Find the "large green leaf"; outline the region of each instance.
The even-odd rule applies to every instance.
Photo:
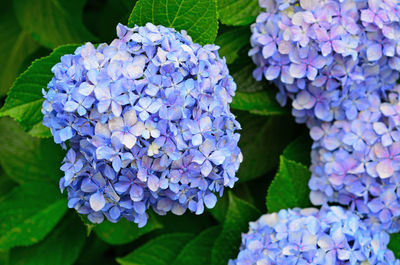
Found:
[[[185,265],[189,264],[194,265],[198,265],[211,264],[211,253],[213,246],[218,234],[219,234],[221,229],[219,226],[215,226],[209,228],[205,230],[189,242],[186,245],[180,252],[172,264],[175,265]]]
[[[44,139],[34,138],[27,134],[19,124],[9,118],[0,118],[0,164],[9,177],[18,182],[23,183],[31,181],[47,181],[57,183],[62,174],[59,168],[64,155],[64,151],[50,139]]]
[[[274,179],[269,187],[266,200],[268,212],[276,212],[282,209],[285,209],[297,207],[304,208],[310,206],[309,195],[308,181],[310,177],[310,172],[307,167],[297,162],[288,159],[281,155],[279,170]]]
[[[23,29],[33,34],[34,38],[38,40],[41,44],[49,48],[53,48],[63,44],[74,43],[79,43],[87,41],[93,41],[97,39],[85,28],[82,22],[82,11],[86,1],[84,0],[37,0],[33,1],[29,0],[14,0],[14,9],[17,17]]]
[[[15,188],[6,195],[0,199],[0,250],[8,249],[17,246],[28,246],[36,243],[43,239],[54,227],[66,212],[67,208],[66,201],[62,197],[57,187],[46,183],[38,182],[27,183]]]
[[[128,26],[140,25],[144,25],[148,22],[151,22],[156,25],[161,25],[179,30],[186,30],[188,34],[192,37],[193,41],[202,44],[213,43],[217,35],[218,26],[217,13],[217,5],[216,0],[142,0],[138,0],[129,19]]]
[[[148,242],[135,250],[126,256],[122,258],[117,258],[117,262],[123,265],[170,265],[175,259],[180,252],[183,247],[194,238],[194,234],[173,233],[175,234],[168,234],[160,236]]]
[[[249,221],[253,221],[257,219],[261,214],[255,207],[244,201],[236,197],[230,192],[229,202],[229,206],[223,226],[222,231],[215,241],[214,246],[212,252],[212,262],[209,264],[218,265],[227,264],[228,260],[234,258],[238,253],[241,241],[241,234],[248,231],[248,226]]]
[[[236,93],[230,106],[234,109],[249,111],[251,113],[259,115],[264,115],[268,116],[275,115],[280,115],[285,114],[285,110],[280,106],[276,102],[272,91],[268,90],[264,90],[266,91],[261,91],[250,93],[236,92]]]
[[[29,247],[18,247],[11,250],[10,260],[10,264],[17,265],[72,265],[78,257],[86,240],[85,233],[85,229],[76,214],[71,212],[64,219],[44,240],[39,243]]]
[[[242,126],[241,137],[239,144],[243,154],[244,159],[237,174],[239,181],[247,181],[262,176],[279,164],[279,157],[275,154],[280,154],[291,140],[292,140],[295,133],[295,124],[289,116],[275,116],[267,117],[249,114],[244,112],[240,112],[237,118]]]
[[[51,80],[52,76],[51,69],[55,64],[59,62],[62,55],[74,52],[78,45],[66,45],[55,49],[50,55],[34,61],[30,67],[23,73],[19,76],[13,85],[9,93],[4,106],[0,111],[0,116],[10,116],[19,122],[30,135],[44,137],[51,136],[50,131],[42,125],[42,120],[43,116],[41,112],[42,102],[44,101],[42,93],[42,89],[47,87],[47,83]]]
[[[310,165],[310,156],[312,141],[309,135],[307,134],[303,134],[303,135],[299,137],[288,145],[284,150],[282,155],[286,158],[290,160],[295,161],[307,166]]]
[[[258,0],[218,0],[218,10],[221,22],[226,25],[231,25],[235,26],[242,25],[248,25],[255,21],[256,16],[262,11],[259,5]]]
[[[26,58],[38,48],[38,44],[34,40],[29,32],[23,30],[19,25],[17,19],[14,14],[12,6],[12,1],[5,1],[2,4],[2,10],[0,14],[0,40],[1,38],[0,47],[0,62],[2,66],[0,70],[0,97],[6,94],[15,79],[20,72],[21,68],[24,63]]]
[[[388,248],[393,251],[394,254],[397,259],[400,259],[400,233],[395,233],[390,235],[390,241],[388,245]]]
[[[158,229],[162,228],[162,225],[156,221],[155,217],[150,217],[145,227],[141,228],[138,228],[137,224],[126,220],[127,219],[122,219],[117,223],[113,223],[106,221],[99,225],[95,226],[94,230],[97,236],[106,242],[113,245],[124,244],[131,242],[143,235]]]
[[[227,64],[231,64],[238,58],[238,54],[239,50],[248,44],[251,35],[249,27],[237,27],[233,29],[223,33],[216,38],[215,43],[216,45],[220,46],[219,52],[220,58],[225,57]]]

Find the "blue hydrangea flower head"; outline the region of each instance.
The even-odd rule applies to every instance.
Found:
[[[257,67],[253,74],[256,80],[266,79],[274,82],[280,87],[280,92],[277,97],[281,104],[285,104],[287,96],[292,99],[293,113],[298,122],[307,122],[311,117],[326,122],[332,121],[335,117],[337,109],[344,109],[351,119],[354,105],[344,101],[351,93],[353,98],[363,94],[357,91],[360,86],[369,91],[380,90],[384,91],[392,89],[399,77],[400,65],[400,2],[389,0],[328,0],[324,1],[310,0],[293,1],[289,0],[259,0],[261,7],[266,10],[258,16],[255,23],[251,26],[252,33],[251,40],[252,48],[249,53]]]
[[[250,229],[248,233],[242,235],[242,243],[237,259],[229,261],[229,265],[268,264],[283,264],[287,265],[312,264],[330,265],[341,264],[398,265],[400,261],[395,259],[393,252],[386,248],[389,241],[389,235],[382,230],[371,229],[357,214],[337,206],[324,206],[319,210],[314,208],[281,210],[277,213],[263,215],[257,221],[249,223]]]
[[[180,215],[188,209],[200,215],[205,207],[213,208],[217,200],[215,193],[222,195],[225,187],[232,187],[237,180],[235,174],[242,160],[242,155],[238,146],[240,125],[228,108],[237,87],[228,71],[225,59],[221,59],[218,54],[219,47],[212,45],[202,46],[193,42],[185,32],[179,33],[172,29],[148,23],[145,27],[128,28],[120,24],[117,28],[117,37],[110,45],[102,44],[96,47],[89,42],[76,49],[75,53],[62,56],[61,61],[52,68],[54,76],[48,85],[48,92],[44,91],[45,102],[43,103],[44,125],[50,128],[56,142],[69,149],[61,168],[65,175],[60,181],[61,190],[68,189],[69,208],[75,208],[80,214],[87,214],[90,221],[100,223],[105,217],[113,223],[124,217],[144,227],[147,220],[147,210],[151,207],[156,213],[163,215],[169,212]]]

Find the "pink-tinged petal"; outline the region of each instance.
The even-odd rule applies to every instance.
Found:
[[[99,211],[104,207],[106,202],[104,196],[102,192],[97,191],[96,193],[92,194],[89,201],[90,203],[91,208],[95,211]]]
[[[376,43],[372,45],[370,45],[368,46],[367,51],[367,56],[368,60],[372,61],[376,61],[380,59],[382,56],[382,46],[380,44]]]
[[[332,46],[330,42],[326,42],[322,44],[321,47],[321,51],[323,56],[325,56],[329,55],[332,51]]]
[[[95,134],[98,135],[103,136],[107,138],[109,138],[111,135],[109,128],[106,124],[102,124],[101,122],[97,122],[95,128]]]
[[[154,175],[150,175],[147,180],[148,186],[151,191],[156,192],[158,190],[159,186],[159,179],[155,176]]]
[[[303,20],[308,24],[312,24],[316,22],[316,20],[312,12],[310,11],[304,11],[306,12],[302,12]]]
[[[366,10],[362,10],[361,13],[361,20],[368,23],[373,23],[374,21],[375,14],[370,10],[368,9]]]
[[[262,35],[257,38],[257,42],[264,46],[271,43],[272,41],[273,43],[273,39],[267,34],[264,34]]]
[[[300,0],[300,5],[303,9],[308,10],[313,10],[317,5],[318,7],[318,0]]]
[[[332,47],[335,52],[340,53],[344,53],[346,50],[346,46],[344,42],[340,40],[333,40],[332,43]]]
[[[332,239],[328,235],[325,235],[321,236],[317,243],[319,247],[325,251],[329,251],[329,250],[333,249],[334,245],[334,243]]]
[[[318,40],[324,42],[328,41],[330,38],[327,31],[324,28],[318,27],[315,28],[315,33]]]
[[[145,129],[145,126],[143,122],[138,122],[128,131],[132,134],[136,136],[141,136]]]
[[[120,117],[114,117],[113,119],[108,122],[109,128],[109,129],[111,132],[118,131],[122,131],[122,130],[124,126],[124,122],[122,118]]]
[[[262,52],[264,59],[266,59],[272,56],[276,51],[277,50],[276,45],[276,44],[272,42],[263,47]]]
[[[380,107],[380,109],[385,116],[392,116],[396,114],[396,111],[390,103],[382,103]]]
[[[314,81],[318,73],[318,70],[314,67],[310,67],[312,66],[308,67],[307,76],[307,77],[310,81]]]
[[[127,126],[131,126],[135,124],[137,122],[137,118],[136,111],[134,109],[130,109],[132,110],[127,111],[123,116],[125,123]]]
[[[381,122],[376,122],[373,124],[373,128],[376,133],[380,135],[384,134],[388,132],[388,130],[385,124]]]
[[[392,160],[386,159],[377,164],[376,168],[377,174],[378,172],[379,177],[384,179],[392,176],[394,173],[393,163]]]
[[[306,76],[306,72],[307,68],[305,64],[291,64],[289,70],[291,75],[295,78],[302,78]]]

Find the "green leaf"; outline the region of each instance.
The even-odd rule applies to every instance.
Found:
[[[189,241],[195,237],[191,234],[187,234],[176,233],[172,234],[168,234],[160,236],[148,242],[135,250],[126,256],[122,258],[117,258],[117,263],[124,265],[168,265],[172,263],[175,259],[181,250]]]
[[[289,144],[285,149],[282,155],[286,158],[290,160],[298,162],[304,165],[310,165],[310,156],[312,141],[309,135],[307,134],[303,134],[303,135],[299,137],[294,141]]]
[[[275,98],[276,90],[271,88],[267,83],[263,82],[259,82],[255,80],[252,76],[252,72],[254,68],[254,64],[246,64],[232,74],[233,78],[237,85],[237,91],[230,106],[234,109],[249,111],[250,113],[269,116],[274,115],[281,115],[288,114],[287,109],[283,108],[278,103]]]
[[[266,200],[268,212],[276,212],[282,209],[285,209],[297,207],[304,208],[310,206],[309,195],[308,181],[310,177],[310,172],[307,167],[297,162],[288,159],[281,155],[279,170],[274,179],[269,187]]]
[[[279,159],[276,154],[280,154],[291,140],[296,132],[294,127],[295,125],[291,118],[284,118],[280,116],[273,116],[269,117],[254,115],[244,112],[240,112],[237,120],[242,124],[241,137],[239,143],[244,159],[237,174],[239,181],[247,181],[264,175],[278,165]]]
[[[6,193],[13,189],[13,188],[17,186],[17,184],[16,182],[12,180],[7,176],[6,175],[0,167],[0,198],[1,198],[6,195]]]
[[[0,97],[6,94],[17,76],[20,72],[21,67],[24,63],[26,58],[35,51],[39,47],[32,37],[30,33],[23,30],[19,25],[12,8],[12,1],[5,1],[2,5],[2,12],[0,15],[0,39],[2,40],[0,43],[0,62],[2,66],[0,72]]]
[[[62,265],[73,265],[80,253],[86,240],[85,235],[85,229],[84,227],[75,213],[71,212],[64,219],[44,240],[37,244],[29,247],[18,247],[11,250],[10,260],[10,264],[17,265],[55,265],[53,264]]]
[[[0,250],[8,249],[17,246],[28,246],[36,243],[43,239],[54,227],[66,212],[67,208],[66,200],[62,198],[58,188],[50,184],[38,182],[30,182],[22,185],[12,190],[5,196],[0,199]]]
[[[97,236],[109,244],[115,245],[128,243],[137,239],[141,236],[148,233],[158,229],[162,228],[162,225],[156,221],[155,217],[150,217],[146,226],[142,228],[138,228],[137,224],[136,224],[125,219],[121,219],[118,223],[112,223],[107,221],[95,226],[94,230]]]
[[[246,202],[236,197],[230,192],[229,202],[229,206],[225,221],[223,225],[222,231],[215,241],[214,246],[212,252],[212,262],[209,264],[218,265],[227,264],[228,260],[234,258],[238,253],[241,241],[241,234],[248,231],[248,223],[255,220],[260,217],[261,213],[253,206]]]
[[[136,4],[129,19],[128,25],[132,27],[136,24],[142,26],[149,22],[151,22],[156,25],[162,25],[167,27],[174,28],[179,31],[184,29],[192,37],[193,41],[202,44],[213,43],[217,35],[218,26],[217,13],[217,5],[216,0],[143,0],[139,0]]]
[[[62,175],[62,171],[60,171],[61,162],[64,156],[64,151],[50,139],[44,139],[34,138],[27,134],[18,123],[8,118],[0,118],[0,163],[7,175],[18,183],[23,183],[31,181],[47,181],[57,184],[59,179]]]
[[[270,116],[273,115],[279,115],[286,114],[285,109],[284,109],[276,103],[275,98],[272,91],[267,90],[265,91],[261,91],[250,93],[236,92],[232,102],[230,106],[234,109],[243,110],[248,111],[253,114]]]
[[[394,254],[397,259],[400,259],[400,233],[393,233],[395,234],[390,234],[390,241],[388,245],[388,249],[392,250]]]
[[[60,58],[62,55],[74,52],[78,45],[66,45],[55,49],[50,55],[34,61],[30,67],[25,72],[20,75],[14,83],[9,93],[4,106],[0,111],[0,116],[10,116],[20,123],[31,135],[41,137],[47,137],[51,136],[50,131],[42,125],[43,116],[41,112],[42,104],[44,100],[42,93],[42,89],[47,87],[47,84],[53,76],[51,69],[56,63],[60,62]]]
[[[273,86],[271,88],[268,83],[264,82],[257,81],[253,78],[252,73],[255,67],[252,62],[243,62],[245,65],[242,64],[242,58],[240,58],[232,65],[231,65],[230,69],[235,70],[232,74],[233,78],[237,85],[237,91],[239,92],[250,93],[263,91],[267,90],[271,90],[270,96],[275,102],[275,106],[279,106],[281,110],[283,110],[277,102],[274,95],[272,94],[272,90],[276,91]],[[235,68],[240,68],[236,70]],[[272,101],[271,104],[274,104]]]
[[[79,43],[87,41],[95,41],[96,39],[85,27],[82,22],[82,13],[86,0],[37,0],[33,1],[29,0],[14,0],[14,9],[19,22],[23,29],[33,34],[34,38],[38,40],[41,44],[49,48],[53,48],[63,44],[72,43]]]
[[[261,11],[261,9],[259,5],[258,0],[218,0],[218,9],[220,20],[222,24],[235,26],[244,25],[248,25],[254,22],[257,16]]]
[[[220,58],[225,57],[227,64],[231,64],[238,58],[238,54],[239,50],[245,46],[249,41],[251,33],[249,27],[237,27],[222,34],[218,36],[214,43],[220,47],[219,52]]]
[[[220,233],[221,229],[219,226],[215,226],[209,228],[205,230],[189,242],[186,245],[180,252],[176,259],[172,264],[175,265],[185,265],[189,264],[194,265],[198,265],[211,264],[211,253],[213,246],[218,234]]]
[[[225,219],[225,218],[229,203],[229,195],[226,193],[224,193],[224,195],[222,197],[218,198],[218,200],[214,208],[208,210],[211,214],[219,223],[223,223]]]

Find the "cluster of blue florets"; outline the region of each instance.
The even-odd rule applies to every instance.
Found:
[[[399,228],[400,206],[399,173],[400,167],[399,88],[396,82],[399,78],[400,64],[400,3],[388,0],[331,0],[325,1],[303,0],[298,2],[261,0],[259,4],[267,10],[258,16],[256,23],[252,25],[251,49],[249,53],[257,65],[254,75],[259,81],[263,76],[268,80],[274,81],[280,89],[277,99],[284,105],[288,96],[292,101],[292,112],[298,122],[305,122],[310,129],[310,134],[314,141],[312,148],[312,176],[309,183],[311,201],[316,205],[321,205],[327,202],[338,202],[357,210],[370,218],[371,222],[383,224],[383,228],[396,232]]]
[[[235,131],[241,127],[228,107],[237,88],[228,71],[225,60],[219,58],[217,45],[202,46],[192,42],[185,32],[179,33],[172,29],[148,23],[145,27],[129,28],[118,24],[117,31],[118,38],[109,45],[103,43],[96,48],[90,42],[78,48],[74,54],[61,56],[61,61],[52,68],[54,76],[48,85],[49,90],[43,94],[46,100],[43,104],[44,124],[51,129],[55,142],[69,148],[61,168],[66,175],[60,180],[60,188],[68,190],[69,208],[75,208],[80,214],[87,214],[90,221],[100,223],[105,217],[112,222],[118,222],[122,216],[143,226],[147,223],[146,210],[151,206],[156,213],[163,215],[170,211],[175,214],[183,214],[187,208],[198,215],[204,211],[204,207],[213,208],[217,200],[215,193],[222,195],[224,187],[232,187],[237,180],[235,174],[242,160],[242,154],[238,147],[239,135]]]
[[[328,265],[343,264],[355,265],[360,264],[399,265],[400,261],[395,259],[393,252],[386,248],[389,241],[389,235],[381,230],[373,230],[354,213],[337,206],[328,207],[324,206],[320,210],[313,208],[304,209],[282,210],[277,213],[263,215],[259,220],[250,223],[250,231],[242,236],[242,243],[238,257],[230,261],[228,265],[271,264],[299,265],[314,264]]]
[[[260,0],[260,5],[267,10],[260,14],[252,26],[251,49],[249,53],[257,67],[253,74],[256,80],[266,79],[274,82],[279,88],[277,99],[283,106],[289,97],[292,101],[292,113],[298,122],[307,124],[313,141],[311,159],[310,199],[314,205],[322,205],[321,210],[307,215],[297,209],[264,216],[258,221],[250,224],[250,232],[244,235],[242,247],[237,260],[232,264],[336,264],[398,264],[392,253],[386,249],[389,239],[387,232],[400,231],[400,88],[395,82],[399,79],[400,63],[400,5],[399,1],[383,0],[329,0],[325,1],[309,0]],[[333,202],[349,206],[349,211],[338,207],[328,207],[327,203]]]

